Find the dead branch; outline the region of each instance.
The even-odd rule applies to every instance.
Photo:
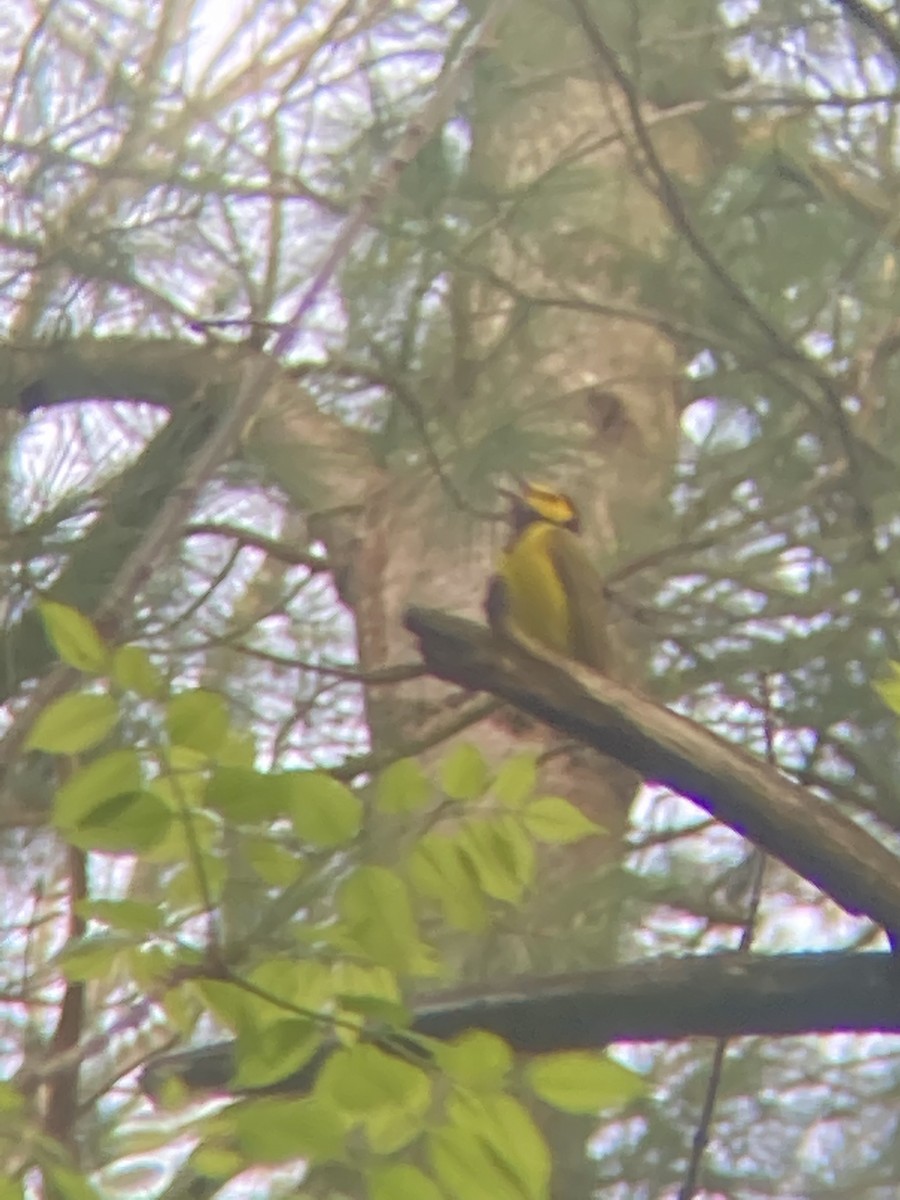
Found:
[[[535,645],[513,650],[501,648],[485,627],[435,610],[411,608],[404,623],[417,638],[428,669],[438,677],[476,691],[486,691],[571,737],[613,758],[681,794],[797,872],[848,911],[871,918],[892,934],[900,930],[900,859],[885,844],[831,804],[789,780],[777,770],[693,722],[604,677],[568,661],[541,653]]]

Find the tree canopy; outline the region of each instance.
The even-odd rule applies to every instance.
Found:
[[[457,1200],[582,1197],[883,1197],[896,1196],[896,969],[888,948],[900,926],[898,875],[898,355],[896,132],[900,30],[894,8],[858,0],[778,0],[772,4],[331,0],[212,5],[195,0],[34,0],[0,10],[0,247],[3,647],[0,657],[0,868],[2,875],[0,1197],[288,1195]],[[473,624],[505,529],[496,485],[514,475],[557,480],[578,499],[627,665],[609,681],[523,646],[514,654]]]

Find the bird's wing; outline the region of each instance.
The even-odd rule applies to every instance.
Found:
[[[484,608],[488,623],[496,636],[505,633],[508,617],[508,597],[506,585],[501,575],[495,574],[490,577],[484,603]]]
[[[604,673],[611,673],[614,660],[613,646],[609,635],[607,607],[602,579],[578,535],[568,530],[560,529],[554,532],[549,544],[550,553],[569,602],[572,640],[571,655],[573,659]]]

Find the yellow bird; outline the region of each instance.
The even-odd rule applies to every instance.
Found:
[[[488,621],[497,636],[514,636],[517,630],[555,652],[602,672],[609,672],[614,658],[608,631],[603,583],[580,538],[580,516],[570,496],[541,484],[525,482],[518,493],[500,489],[511,502],[511,533],[489,586],[485,604]]]

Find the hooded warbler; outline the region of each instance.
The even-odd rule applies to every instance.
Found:
[[[517,630],[557,653],[602,672],[609,672],[613,658],[608,632],[603,582],[586,551],[580,535],[581,525],[578,511],[570,496],[539,483],[525,482],[519,492],[500,490],[511,501],[510,520],[511,531],[488,589],[485,606],[488,620],[496,635],[514,637]]]

